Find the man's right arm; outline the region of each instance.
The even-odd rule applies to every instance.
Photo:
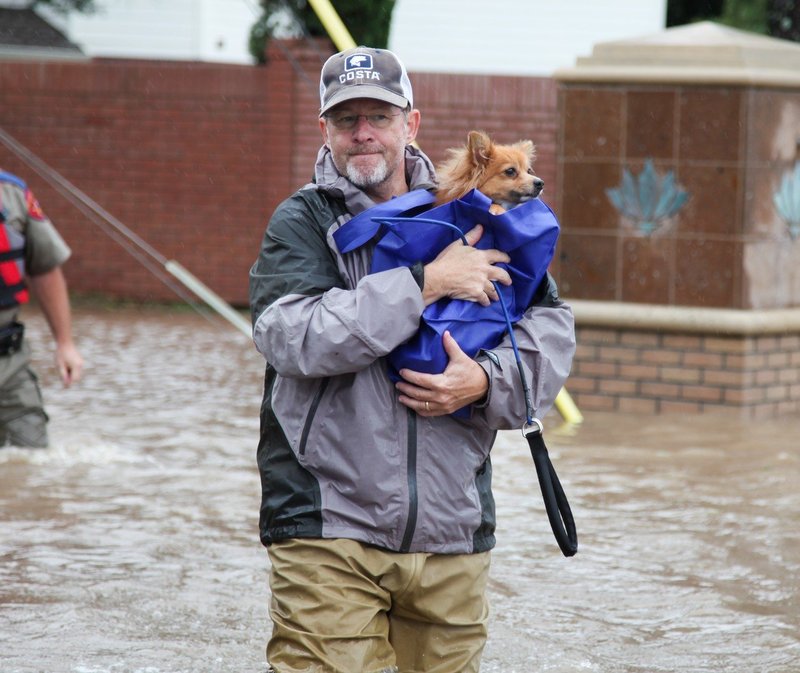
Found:
[[[399,268],[363,276],[352,290],[346,288],[327,240],[325,226],[321,225],[312,205],[296,195],[282,204],[273,216],[265,234],[261,252],[250,273],[250,300],[254,325],[254,341],[257,348],[281,375],[314,378],[359,371],[388,353],[416,332],[424,306],[418,284],[408,268]]]

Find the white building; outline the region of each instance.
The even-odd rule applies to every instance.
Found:
[[[399,53],[410,71],[524,75],[550,75],[558,68],[574,66],[577,57],[590,55],[593,44],[659,33],[665,26],[666,0],[477,0],[396,0],[388,46]],[[65,17],[38,8],[90,57],[143,58],[242,63],[253,63],[248,50],[249,30],[262,11],[257,0],[96,0],[98,11],[93,14],[71,13]]]
[[[595,43],[654,34],[664,30],[666,23],[666,0],[492,0],[397,0],[393,14],[389,47],[400,55],[408,70],[416,72],[436,72],[549,76],[559,68],[573,66],[578,56],[589,56]]]
[[[184,60],[249,64],[254,63],[248,49],[249,31],[261,12],[258,0],[96,0],[97,11],[89,14],[73,12],[63,16],[39,6],[36,10],[61,29],[87,56],[96,57]]]

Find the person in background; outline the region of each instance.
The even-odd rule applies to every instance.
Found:
[[[55,344],[55,362],[64,385],[68,386],[80,379],[84,360],[73,342],[70,304],[65,280],[61,267],[70,256],[71,251],[45,215],[31,191],[19,177],[0,170],[0,447],[7,445],[30,448],[44,448],[48,446],[47,417],[36,375],[30,366],[30,349],[24,336],[24,325],[18,321],[20,307],[29,301],[28,287],[32,290],[49,325]]]
[[[321,69],[319,125],[324,143],[317,157],[314,181],[280,204],[270,219],[259,256],[249,275],[255,345],[267,361],[257,458],[262,484],[260,535],[269,552],[272,630],[266,657],[274,673],[477,672],[487,635],[489,551],[496,543],[490,453],[498,428],[522,427],[526,418],[525,403],[510,339],[472,359],[447,332],[443,340],[450,364],[437,376],[401,369],[402,380],[395,384],[388,377],[384,356],[417,332],[424,307],[443,297],[453,297],[487,304],[498,299],[491,281],[510,284],[509,274],[497,263],[509,261],[505,252],[474,248],[483,231],[479,225],[467,233],[468,246],[456,241],[431,262],[369,274],[373,245],[340,255],[331,235],[364,210],[414,189],[435,190],[435,172],[429,159],[412,145],[420,125],[420,111],[414,108],[411,82],[399,58],[388,50],[359,47],[333,55]],[[549,410],[568,375],[575,348],[574,319],[549,276],[514,331],[531,385],[535,413],[541,417]],[[471,417],[460,421],[450,413],[471,404]]]

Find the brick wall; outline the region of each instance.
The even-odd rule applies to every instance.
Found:
[[[546,183],[542,198],[554,209],[556,204],[557,88],[555,81],[549,78],[451,75],[425,73],[415,74],[411,73],[414,85],[415,103],[422,111],[422,125],[418,143],[435,162],[444,158],[446,149],[463,144],[469,131],[475,129],[483,129],[499,142],[508,143],[530,138],[536,146],[537,155],[534,170]]]
[[[567,388],[581,410],[619,411],[629,413],[697,413],[735,409],[745,417],[766,418],[800,411],[800,334],[718,335],[585,326],[577,329],[578,348]]]
[[[88,63],[0,62],[0,126],[168,259],[176,259],[229,302],[243,306],[247,300],[247,272],[255,257],[267,218],[280,201],[311,178],[314,160],[321,141],[317,119],[319,66],[332,50],[328,43],[287,42],[272,46],[266,68],[178,62],[97,60]],[[471,128],[484,128],[504,143],[530,137],[540,147],[537,171],[547,182],[546,200],[555,204],[556,86],[551,79],[410,73],[423,120],[419,143],[435,162],[443,158],[445,148],[462,143]],[[0,144],[0,166],[28,180],[46,211],[75,251],[65,269],[72,291],[139,300],[174,300],[177,295],[22,161]]]
[[[270,204],[291,187],[287,176],[269,160],[274,156],[254,149],[267,146],[272,134],[280,135],[281,116],[269,109],[267,91],[274,74],[262,69],[154,62],[97,62],[89,63],[0,63],[0,85],[4,100],[0,114],[0,125],[10,134],[166,257],[176,259],[228,299],[241,299],[245,293],[247,265],[258,245],[257,224]],[[75,251],[65,270],[72,290],[136,299],[172,299],[176,297],[151,273],[22,162],[2,148],[0,161],[6,169],[18,174],[31,184],[43,207]],[[281,147],[283,164],[288,151]]]

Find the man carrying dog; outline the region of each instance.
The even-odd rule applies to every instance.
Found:
[[[420,112],[413,107],[412,87],[403,65],[391,51],[360,47],[333,55],[321,68],[319,124],[324,143],[317,157],[314,180],[278,206],[266,230],[260,254],[249,275],[255,345],[267,360],[258,460],[262,483],[260,533],[270,558],[272,632],[266,655],[274,673],[477,672],[487,633],[488,606],[485,594],[495,523],[489,455],[497,429],[521,427],[526,418],[524,397],[509,340],[473,359],[447,334],[443,340],[450,364],[437,376],[402,369],[397,385],[388,378],[384,357],[416,332],[425,306],[450,296],[486,304],[498,298],[491,281],[510,284],[508,273],[496,264],[509,261],[505,252],[473,248],[483,232],[479,225],[467,233],[468,246],[452,243],[432,262],[370,274],[371,244],[341,255],[331,235],[364,210],[414,189],[435,190],[435,176],[429,159],[412,145],[420,125]],[[575,347],[573,316],[546,278],[539,300],[513,328],[531,385],[535,413],[544,416],[567,377]],[[471,403],[471,418],[459,421],[449,414]]]
[[[44,448],[48,445],[47,422],[37,378],[30,366],[30,349],[24,337],[24,326],[17,320],[20,306],[28,301],[28,285],[32,289],[48,323],[56,345],[55,361],[64,385],[68,386],[80,378],[83,360],[73,341],[71,326],[71,314],[66,282],[60,266],[70,257],[71,251],[42,211],[31,191],[18,177],[0,170],[0,447],[6,444],[28,448]]]

